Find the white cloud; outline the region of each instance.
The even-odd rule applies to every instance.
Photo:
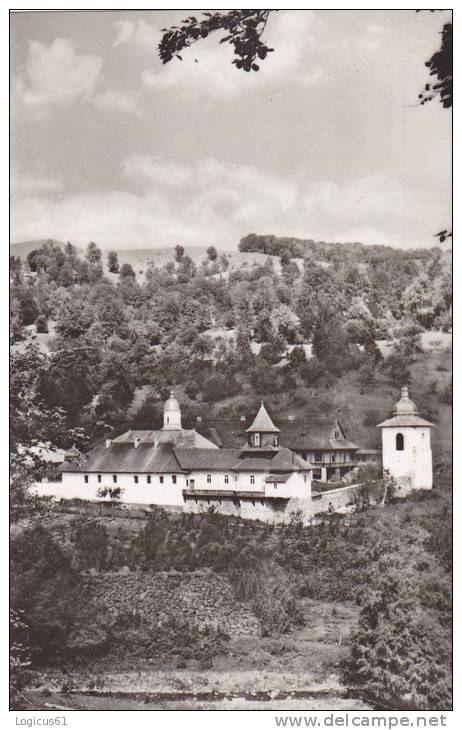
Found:
[[[12,169],[10,179],[10,192],[12,196],[18,196],[38,194],[48,194],[59,191],[62,185],[56,180],[45,176],[30,174],[22,174],[16,169]]]
[[[155,51],[158,44],[161,38],[161,32],[149,24],[144,21],[139,21],[136,23],[129,21],[118,21],[114,23],[117,33],[113,48],[129,43],[131,43],[140,48],[151,52]]]
[[[48,104],[63,104],[80,97],[89,97],[93,91],[98,79],[101,68],[101,59],[93,55],[80,55],[76,53],[72,41],[66,38],[56,38],[48,48],[38,41],[32,41],[29,46],[29,51],[23,75],[18,78],[16,88],[21,99],[27,106],[40,106]]]
[[[316,41],[312,31],[315,15],[310,11],[280,11],[271,15],[265,33],[265,39],[268,45],[275,48],[274,52],[268,54],[265,60],[259,62],[260,71],[246,73],[238,69],[231,63],[234,57],[232,47],[228,44],[219,44],[220,36],[214,33],[208,38],[182,52],[182,61],[173,59],[163,67],[158,63],[155,67],[142,71],[142,81],[145,86],[156,91],[176,89],[187,95],[200,93],[205,96],[216,98],[232,98],[233,96],[277,83],[301,83],[307,85],[317,83],[323,76],[323,70],[318,66],[312,69],[311,50]]]
[[[361,36],[343,38],[340,43],[340,47],[346,50],[350,50],[362,53],[374,53],[383,47],[383,37],[386,33],[386,29],[377,24],[367,24]]]
[[[187,182],[190,176],[191,172],[189,168],[176,162],[163,160],[162,158],[149,155],[133,154],[126,158],[122,163],[123,171],[125,176],[144,184],[158,183],[164,185],[178,186]]]
[[[128,43],[132,39],[133,33],[134,24],[130,21],[118,21],[114,23],[114,27],[116,28],[117,34],[116,38],[113,44],[113,48],[123,44]]]
[[[312,182],[302,177],[285,177],[250,166],[230,165],[210,158],[184,163],[139,154],[128,157],[122,164],[122,176],[131,191],[114,190],[55,196],[48,184],[22,185],[12,207],[12,241],[51,237],[83,244],[93,239],[104,247],[126,248],[172,246],[179,242],[189,245],[214,244],[233,249],[242,236],[253,231],[337,241],[359,241],[409,246],[431,243],[431,226],[427,238],[418,236],[424,228],[425,211],[419,191],[405,189],[393,178],[377,175],[349,180],[342,184],[329,181]],[[435,221],[441,212],[435,203]],[[412,210],[412,216],[405,215],[405,210]]]
[[[120,111],[132,114],[138,114],[139,112],[136,100],[129,94],[112,90],[109,90],[94,97],[93,102],[96,107],[104,111]]]

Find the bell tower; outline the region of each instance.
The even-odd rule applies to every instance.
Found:
[[[170,396],[164,406],[164,416],[163,431],[175,431],[182,430],[181,417],[181,411],[180,406],[175,396],[173,389],[170,392]]]
[[[265,407],[263,401],[253,422],[250,427],[246,429],[248,447],[261,450],[269,448],[271,450],[278,449],[280,445],[280,431],[273,423]]]
[[[432,489],[432,455],[430,435],[432,423],[420,417],[416,404],[409,397],[408,389],[405,385],[401,391],[401,397],[395,404],[392,417],[380,423],[377,427],[382,429],[382,446],[383,468],[389,470],[390,474],[401,488],[405,490],[416,489]]]

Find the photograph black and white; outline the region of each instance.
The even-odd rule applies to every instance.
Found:
[[[27,714],[78,711],[274,711],[284,727],[290,713],[410,712],[442,718],[452,707],[452,11],[408,9],[62,10],[10,10],[10,710]]]

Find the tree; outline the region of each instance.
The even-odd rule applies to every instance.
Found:
[[[441,32],[441,46],[424,65],[430,70],[429,72],[431,77],[436,76],[436,81],[427,84],[425,88],[425,93],[419,94],[420,104],[424,104],[438,97],[444,108],[452,108],[453,89],[452,68],[452,54],[453,40],[452,23],[445,23]]]
[[[215,246],[209,246],[206,251],[208,259],[213,262],[217,260],[218,255]]]
[[[361,393],[363,389],[373,384],[375,379],[375,371],[374,366],[372,360],[368,359],[366,363],[363,364],[359,370],[358,374],[359,382],[361,386]]]
[[[199,40],[206,38],[210,34],[220,30],[227,33],[219,42],[232,44],[235,58],[232,62],[237,68],[247,72],[260,70],[256,61],[265,59],[268,53],[274,51],[261,40],[271,10],[233,10],[228,12],[203,13],[204,18],[199,20],[194,16],[187,17],[179,28],[163,29],[163,36],[158,47],[159,56],[164,64],[175,58],[182,60],[180,53],[184,49],[189,47]]]
[[[130,263],[124,263],[120,269],[120,273],[119,275],[121,280],[125,278],[131,277],[132,278],[136,278],[135,272],[134,272],[133,268]]]
[[[102,253],[101,251],[94,242],[90,242],[87,247],[86,254],[86,258],[89,264],[96,264],[101,261]]]
[[[19,445],[24,446],[30,446],[39,441],[49,441],[57,446],[65,431],[64,412],[60,409],[46,403],[41,392],[41,381],[47,372],[48,366],[48,360],[38,349],[36,345],[31,345],[23,352],[12,352],[10,360],[10,444],[11,451],[15,451]]]
[[[118,256],[117,252],[113,251],[109,251],[107,257],[107,263],[109,272],[114,273],[119,273],[119,267]]]
[[[184,247],[180,245],[176,245],[175,248],[175,261],[179,264],[182,260],[184,255],[184,251],[185,251]]]
[[[78,299],[74,298],[63,302],[59,310],[56,325],[56,330],[64,339],[74,339],[84,334],[89,328],[93,322],[94,314],[89,305],[84,305]]]
[[[36,330],[37,333],[48,333],[48,325],[47,320],[45,316],[41,314],[37,318],[35,322]]]
[[[393,386],[400,386],[408,384],[411,382],[411,374],[408,365],[408,359],[397,350],[396,349],[388,356],[383,365],[383,369],[388,373],[391,378]]]
[[[188,256],[183,256],[177,270],[178,281],[181,283],[186,283],[197,274],[197,268],[193,260]]]
[[[419,94],[420,104],[422,105],[436,98],[440,101],[444,108],[452,108],[453,86],[453,73],[452,69],[453,63],[453,36],[452,23],[445,23],[441,33],[441,43],[440,47],[425,64],[429,71],[430,77],[436,76],[436,80],[426,84],[424,93]],[[452,231],[444,229],[434,235],[441,243],[445,242],[448,238],[452,238]],[[422,12],[418,10],[415,12]]]
[[[285,355],[287,344],[283,337],[279,335],[274,335],[269,342],[267,342],[262,346],[259,354],[262,359],[273,365],[280,361],[283,356]]]
[[[383,554],[377,556],[368,570],[369,578],[365,585],[358,630],[352,637],[351,656],[346,668],[346,680],[350,686],[355,685],[372,700],[399,709],[426,710],[449,710],[451,706],[451,690],[448,672],[451,662],[450,619],[443,607],[450,604],[450,588],[446,580],[439,577],[435,570],[434,562],[428,554],[419,553],[418,560],[425,565],[425,573],[432,575],[431,588],[439,597],[441,608],[433,606],[425,595],[419,569],[410,565],[413,554],[401,560],[397,554],[383,550]]]

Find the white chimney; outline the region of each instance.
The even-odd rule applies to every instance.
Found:
[[[142,440],[138,437],[137,436],[134,440],[134,448],[137,448],[139,445],[141,441]]]
[[[201,422],[202,421],[202,417],[201,416],[197,416],[196,419],[197,422]]]
[[[154,448],[158,448],[159,444],[159,440],[158,438],[154,438]]]
[[[240,421],[246,422],[244,421],[246,421],[246,417],[245,415],[241,415],[240,417]]]
[[[112,440],[110,439],[106,439],[105,445],[106,443],[106,448],[110,448],[111,444],[112,444]]]

